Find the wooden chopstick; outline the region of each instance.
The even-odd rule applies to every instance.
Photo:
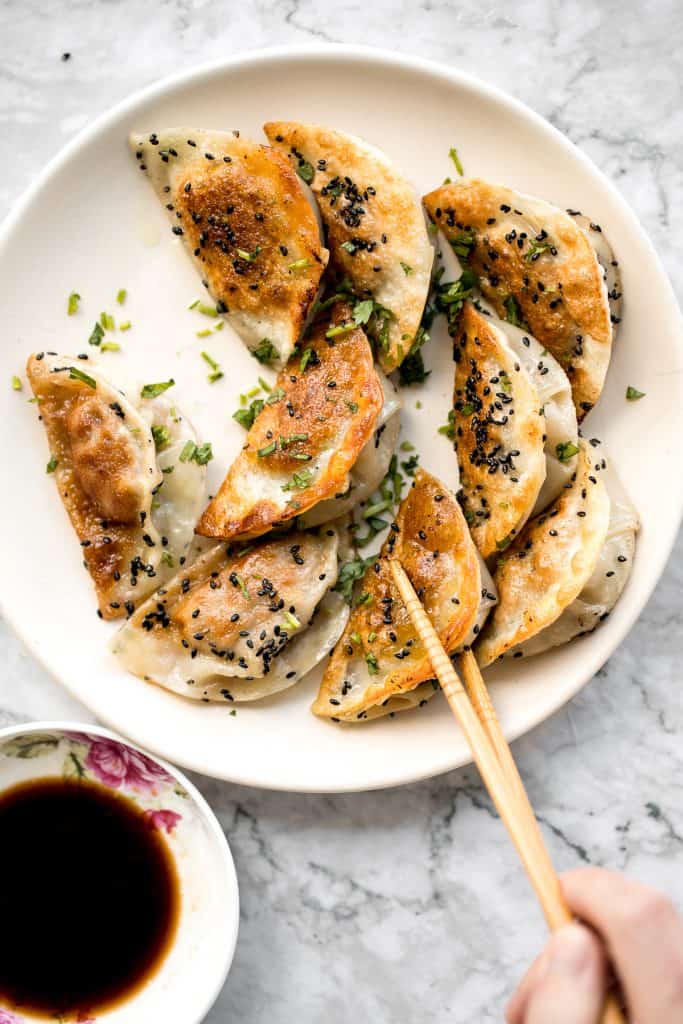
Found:
[[[400,562],[393,558],[390,563],[395,583],[428,656],[453,713],[461,727],[483,780],[516,848],[551,929],[555,930],[573,919],[564,897],[530,803],[475,659],[471,653],[460,662],[473,700],[463,686],[434,628]],[[610,995],[606,1000],[600,1024],[626,1024],[615,998]]]

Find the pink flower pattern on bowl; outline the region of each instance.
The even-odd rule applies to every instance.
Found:
[[[140,752],[109,739],[98,737],[88,738],[91,745],[84,763],[97,779],[109,788],[118,789],[123,786],[142,792],[156,793],[160,784],[168,785],[173,782],[172,778],[161,768]]]
[[[156,831],[164,831],[169,834],[171,834],[181,819],[181,815],[176,812],[169,810],[146,810],[145,815],[149,828]]]
[[[0,1008],[0,1024],[21,1024],[20,1019],[13,1014],[6,1010]]]

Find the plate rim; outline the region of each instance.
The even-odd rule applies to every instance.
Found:
[[[36,197],[69,159],[109,125],[142,103],[153,101],[168,91],[230,71],[279,61],[314,62],[324,58],[349,63],[360,61],[379,68],[421,72],[443,82],[466,89],[528,120],[582,165],[583,169],[601,184],[613,200],[621,218],[638,234],[677,314],[671,330],[677,329],[679,347],[683,355],[683,318],[671,280],[654,245],[633,209],[612,181],[585,152],[534,109],[497,86],[458,68],[449,66],[437,60],[365,45],[314,43],[257,48],[199,64],[168,75],[137,90],[102,112],[83,128],[51,158],[14,203],[0,225],[0,251]],[[445,755],[423,770],[411,770],[409,775],[388,768],[381,779],[362,784],[317,787],[313,781],[286,785],[237,771],[222,772],[202,761],[201,755],[176,761],[170,743],[140,735],[135,722],[124,724],[91,705],[63,674],[49,664],[46,657],[13,614],[9,594],[0,587],[0,613],[39,665],[100,722],[161,758],[211,778],[265,790],[317,794],[373,791],[421,781],[470,764],[472,758]],[[504,730],[511,742],[555,715],[592,680],[598,670],[626,638],[645,609],[666,568],[683,521],[683,482],[677,492],[678,507],[649,579],[637,603],[625,617],[606,657],[599,648],[583,657],[582,669],[573,685],[565,686],[552,709],[531,707],[521,715],[516,727]],[[683,398],[683,377],[679,388]]]

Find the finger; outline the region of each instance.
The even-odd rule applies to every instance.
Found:
[[[524,1024],[598,1024],[605,996],[606,986],[606,970],[604,954],[599,939],[588,929],[576,923],[562,927],[554,934],[549,945],[547,970],[529,997],[526,1011],[522,1019]]]
[[[595,867],[567,873],[562,880],[563,889],[569,904],[576,914],[601,934],[622,985],[631,1015],[643,1024],[678,1024],[683,1018],[683,922],[670,902],[657,890],[615,874]]]
[[[506,1018],[507,1024],[523,1024],[524,1017],[530,996],[543,977],[547,969],[548,959],[548,951],[547,946],[525,974],[509,1002],[506,1011]]]

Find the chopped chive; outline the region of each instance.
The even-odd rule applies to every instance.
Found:
[[[253,356],[262,364],[268,364],[274,361],[278,355],[276,348],[268,338],[263,338],[254,349],[251,350]]]
[[[306,468],[294,473],[291,480],[282,486],[282,490],[286,492],[293,490],[305,490],[311,481],[313,476],[313,470]]]
[[[68,315],[71,316],[77,313],[79,308],[79,303],[82,297],[77,292],[73,292],[68,296],[67,311]]]
[[[270,393],[272,389],[270,385],[261,377],[259,376],[257,379],[262,390],[267,393]]]
[[[162,552],[161,560],[162,564],[170,568],[174,567],[174,560],[172,555],[167,551]]]
[[[171,387],[175,385],[175,381],[172,378],[165,382],[152,383],[143,385],[140,393],[140,397],[146,399],[157,397],[166,391]]]
[[[69,367],[69,378],[71,379],[80,381],[95,390],[97,386],[95,379],[93,378],[76,367]]]
[[[250,263],[254,262],[262,250],[260,246],[256,246],[255,250],[252,252],[239,248],[236,249],[238,256],[243,260]]]
[[[18,376],[14,375],[11,380],[12,380],[12,389],[15,391],[21,391],[23,387],[21,380]]]
[[[100,323],[102,328],[106,331],[111,331],[115,330],[115,321],[113,316],[105,312],[101,312],[100,317]]]
[[[231,582],[233,575],[236,582],[240,589],[245,600],[249,600],[249,593],[245,582],[242,576],[238,573],[234,573],[231,577]]]
[[[372,675],[378,674],[379,670],[379,667],[376,656],[372,653],[368,652],[365,657],[365,659],[368,669],[369,673]]]
[[[273,441],[264,447],[257,450],[257,458],[263,458],[273,454],[277,449],[277,442]]]
[[[219,364],[211,357],[209,353],[202,351],[201,356],[211,369],[215,371],[219,370]]]
[[[119,327],[119,331],[124,332],[130,330],[132,325],[130,320],[120,322]]]
[[[353,644],[360,645],[362,641],[361,634],[356,631],[352,631],[349,636],[350,639]]]
[[[315,173],[312,164],[303,158],[299,158],[296,168],[297,173],[306,184],[311,184]]]
[[[355,330],[357,326],[353,321],[352,323],[338,325],[331,328],[325,333],[325,338],[330,339],[347,334]]]
[[[456,170],[460,176],[464,176],[464,170],[461,162],[459,156],[455,147],[451,147],[449,151],[449,155],[455,166]]]
[[[214,327],[214,331],[221,331],[224,327],[226,322],[222,319],[218,321]]]
[[[406,452],[411,452],[415,450],[415,446],[410,442],[406,440],[402,442],[400,446],[400,450]]]
[[[367,507],[363,512],[363,519],[370,519],[378,514],[392,508],[392,503],[391,499],[384,499],[383,501],[377,502]]]
[[[217,318],[218,313],[215,307],[206,303],[197,300],[188,308],[195,309],[201,314],[211,318]]]
[[[156,452],[163,450],[171,442],[171,437],[169,429],[163,425],[151,425],[151,431],[155,446]]]
[[[208,378],[209,383],[214,383],[223,378],[225,374],[220,370],[208,374]]]
[[[58,460],[55,456],[51,456],[46,466],[46,473],[51,474],[55,471],[58,465]]]
[[[284,397],[285,393],[283,389],[277,388],[271,392],[269,396],[266,400],[266,404],[273,405],[280,401]]]
[[[287,610],[284,613],[284,617],[288,625],[293,629],[297,629],[301,628],[301,623],[299,619],[292,613]]]
[[[203,338],[208,337],[212,333],[210,328],[205,328],[196,332],[196,338]]]
[[[399,261],[405,275],[408,276],[413,273],[413,268],[405,262]]]
[[[188,306],[188,310],[192,310],[198,307],[200,303],[200,299],[197,298]]]
[[[300,270],[305,269],[311,265],[309,260],[305,258],[296,260],[288,265],[288,269],[291,271],[296,271]]]
[[[112,341],[106,341],[101,344],[101,351],[104,352],[109,351],[116,352],[120,351],[121,347],[119,343]]]
[[[104,332],[103,328],[99,322],[96,322],[88,339],[88,344],[95,346],[99,346],[104,336]]]
[[[125,303],[127,296],[127,289],[119,289],[117,293],[116,300],[119,305],[123,305]]]
[[[368,591],[361,594],[356,602],[357,607],[368,605],[372,603],[373,599],[372,595]]]
[[[558,443],[556,446],[556,453],[560,462],[565,463],[569,462],[573,457],[579,453],[579,448],[575,443],[569,442]]]

